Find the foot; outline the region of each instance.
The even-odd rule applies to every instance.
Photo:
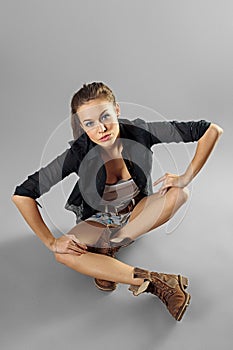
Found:
[[[115,254],[116,250],[111,248],[110,246],[110,242],[109,242],[111,234],[109,227],[106,227],[103,231],[102,235],[100,237],[93,247],[88,245],[88,251],[89,251],[93,253],[105,255],[110,257],[115,258]],[[110,292],[115,290],[117,286],[117,283],[112,281],[108,281],[106,280],[94,278],[94,282],[96,287],[101,290],[103,291]]]
[[[109,227],[106,227],[103,231],[102,235],[100,237],[94,246],[87,245],[88,249],[89,252],[106,255],[115,258],[115,254],[118,252],[121,247],[125,247],[134,242],[129,238],[120,238],[116,237],[117,233],[119,230],[119,228],[113,228],[111,231]],[[117,283],[115,282],[99,279],[94,278],[94,282],[96,286],[96,287],[103,291],[112,291],[116,289]]]
[[[185,290],[188,284],[188,279],[180,275],[167,274],[155,272],[151,272],[138,268],[134,268],[134,278],[143,278],[144,282],[139,286],[132,285],[128,288],[136,296],[144,292],[153,294],[159,297],[160,300],[166,305],[169,312],[177,321],[181,320],[190,302],[191,296]]]

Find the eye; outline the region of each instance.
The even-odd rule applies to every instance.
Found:
[[[102,116],[102,120],[104,118],[108,119],[110,116],[109,114],[105,114]]]
[[[84,124],[86,127],[90,127],[93,123],[94,122],[86,122],[88,123]]]

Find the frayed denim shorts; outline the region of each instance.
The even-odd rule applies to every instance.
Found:
[[[93,215],[85,220],[86,221],[93,221],[98,222],[107,226],[110,225],[113,227],[121,227],[125,225],[128,221],[132,212],[133,211],[129,211],[129,212],[122,214],[118,213],[118,214],[111,212],[98,212]]]

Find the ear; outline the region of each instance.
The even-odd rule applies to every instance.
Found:
[[[116,102],[116,107],[115,108],[117,116],[118,118],[120,114],[120,106],[118,102]]]

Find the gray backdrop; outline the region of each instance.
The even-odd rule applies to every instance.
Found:
[[[232,316],[233,300],[231,219],[232,215],[232,154],[231,146],[233,75],[233,3],[229,0],[132,1],[95,0],[3,1],[1,3],[0,33],[1,41],[1,150],[2,154],[1,179],[0,292],[0,339],[1,349],[33,350],[54,348],[119,349],[230,349],[232,341]],[[117,98],[125,108],[124,117],[140,117],[147,109],[149,121],[158,118],[185,120],[206,119],[219,124],[225,132],[206,165],[190,186],[192,195],[189,201],[169,224],[151,232],[119,254],[119,258],[132,265],[165,272],[182,273],[190,278],[191,303],[181,323],[172,319],[166,308],[156,297],[145,295],[135,298],[123,284],[112,294],[101,292],[94,287],[92,279],[56,263],[53,257],[29,228],[10,199],[16,185],[22,182],[26,177],[65,149],[72,137],[69,121],[69,106],[71,97],[84,82],[103,81],[113,89]],[[54,234],[58,236],[75,224],[74,215],[64,209],[65,200],[77,178],[71,176],[52,189],[39,200],[43,207],[41,213]],[[195,144],[156,147],[153,181],[165,171],[184,170],[195,149]]]

